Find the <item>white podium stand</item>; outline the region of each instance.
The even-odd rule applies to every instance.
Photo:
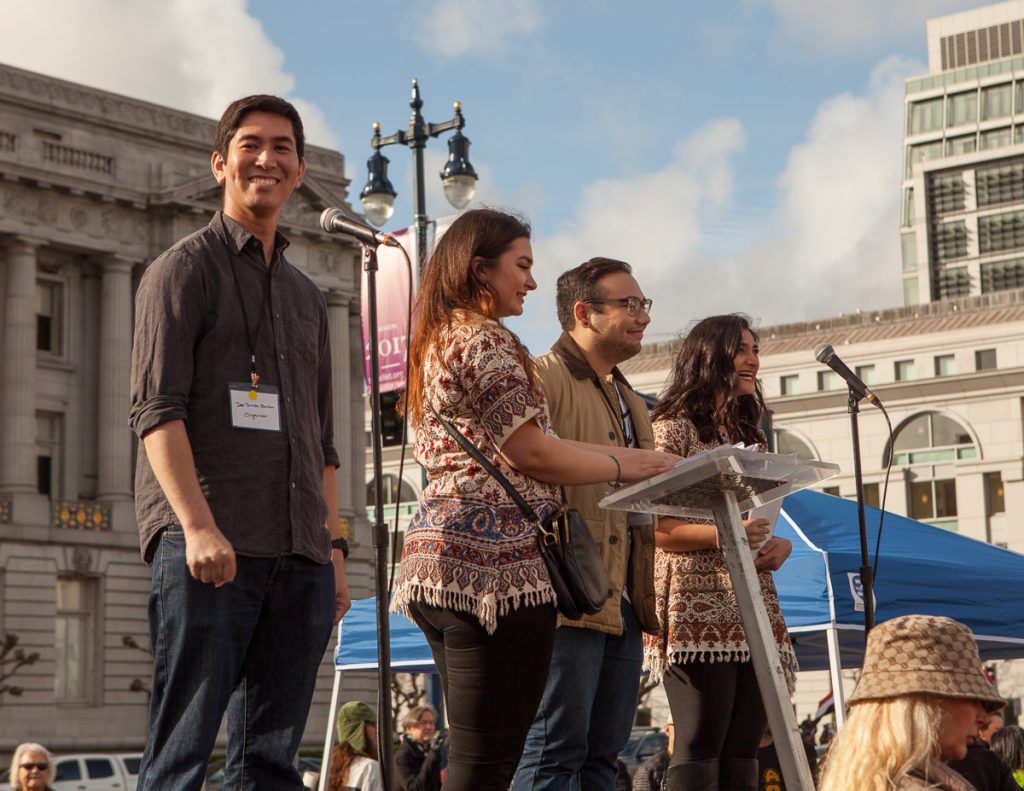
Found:
[[[839,465],[741,449],[730,446],[722,446],[686,459],[671,470],[644,481],[617,489],[600,502],[602,508],[666,515],[681,519],[714,519],[735,592],[753,664],[779,757],[787,789],[791,791],[813,791],[814,785],[798,731],[779,654],[764,605],[751,550],[742,523],[741,513],[771,502],[837,474]]]

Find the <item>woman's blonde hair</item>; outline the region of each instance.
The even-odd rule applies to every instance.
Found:
[[[892,791],[906,775],[926,764],[928,757],[938,755],[943,709],[940,699],[928,696],[909,695],[901,697],[860,702],[852,706],[845,726],[834,739],[825,758],[817,791]]]
[[[41,754],[46,756],[48,767],[45,773],[45,783],[48,787],[55,779],[56,769],[53,756],[43,745],[36,743],[22,743],[16,747],[11,760],[9,780],[11,787],[16,791],[20,791],[21,787],[18,778],[18,771],[25,755],[29,753]]]

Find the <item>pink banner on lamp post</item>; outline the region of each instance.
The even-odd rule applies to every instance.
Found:
[[[380,391],[384,393],[402,389],[405,384],[405,373],[409,334],[409,299],[415,297],[415,292],[410,296],[410,277],[405,258],[399,249],[381,246],[377,250],[378,271],[377,276],[377,307],[378,329],[377,337],[380,371]],[[371,374],[370,365],[369,326],[367,299],[367,273],[363,269],[361,291],[361,317],[365,381],[368,388]],[[399,241],[410,257],[414,256],[413,249],[416,240],[408,228],[391,235]]]

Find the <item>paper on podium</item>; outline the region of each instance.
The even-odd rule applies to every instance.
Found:
[[[610,492],[600,502],[601,508],[703,519],[712,518],[712,504],[722,490],[734,491],[739,511],[746,512],[780,499],[787,494],[807,487],[838,474],[839,466],[833,463],[800,459],[793,455],[779,455],[724,445],[682,460],[671,470]]]

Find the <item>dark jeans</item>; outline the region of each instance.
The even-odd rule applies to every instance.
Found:
[[[154,678],[148,739],[138,781],[138,791],[175,791],[201,788],[223,715],[228,714],[228,757],[224,789],[302,789],[301,781],[293,763],[305,726],[317,674],[334,624],[334,579],[332,567],[297,556],[273,558],[238,557],[236,580],[219,588],[192,579],[185,562],[185,542],[180,527],[172,526],[161,535],[153,560],[149,618],[154,659]]]
[[[617,636],[590,629],[565,626],[557,629],[550,671],[543,698],[529,733],[513,786],[513,791],[548,791],[579,788],[588,791],[615,791],[617,756],[628,740],[636,708],[642,665],[642,631],[632,605],[623,597],[621,604],[624,632]]]
[[[443,791],[507,791],[521,754],[526,736],[538,708],[547,678],[555,633],[556,611],[552,605],[522,606],[498,618],[495,634],[488,634],[475,615],[413,602],[407,610],[425,635],[441,678],[449,724],[449,759]]]
[[[759,742],[767,722],[767,717],[751,662],[707,662],[698,660],[689,663],[669,665],[663,682],[675,725],[675,739],[671,765],[714,759],[748,758],[756,759]]]

